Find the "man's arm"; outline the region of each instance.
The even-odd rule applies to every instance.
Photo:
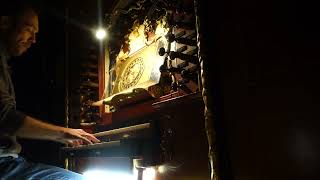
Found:
[[[81,129],[77,129],[67,128],[46,123],[28,116],[27,115],[24,119],[22,124],[20,128],[15,132],[18,137],[36,139],[50,140],[59,142],[71,145],[78,145],[82,142],[86,144],[90,144],[100,142],[97,138]]]
[[[9,93],[10,84],[11,84],[9,75],[6,68],[3,66],[4,63],[0,56],[0,135],[14,135],[16,131],[22,124],[26,116],[25,114],[16,110],[15,98],[14,95]]]

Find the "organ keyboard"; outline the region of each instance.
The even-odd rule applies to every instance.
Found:
[[[81,145],[74,147],[63,147],[62,150],[67,151],[85,150],[87,150],[102,149],[106,148],[119,147],[121,144],[122,143],[118,140],[116,141],[102,142],[93,144],[85,145]],[[75,153],[70,153],[71,157],[72,155],[73,154]]]
[[[115,134],[124,133],[128,133],[134,131],[142,130],[143,129],[150,128],[150,123],[142,123],[144,124],[132,125],[134,126],[125,127],[117,129],[115,129],[107,131],[95,133],[93,134],[95,137],[99,137],[111,135]]]
[[[146,163],[153,163],[158,160],[157,158],[160,154],[160,139],[153,121],[120,128],[99,132],[93,134],[102,142],[93,144],[86,145],[82,145],[75,147],[65,147],[61,148],[61,155],[66,158],[67,157],[120,157],[139,158],[143,157]]]

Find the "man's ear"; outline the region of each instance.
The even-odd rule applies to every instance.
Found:
[[[8,29],[10,24],[10,20],[8,16],[0,16],[0,30],[7,30]]]

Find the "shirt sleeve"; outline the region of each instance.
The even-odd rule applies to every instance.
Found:
[[[26,115],[16,110],[15,97],[9,93],[8,86],[6,79],[5,79],[3,71],[4,69],[0,67],[0,135],[14,135],[17,130],[22,126],[24,119]]]

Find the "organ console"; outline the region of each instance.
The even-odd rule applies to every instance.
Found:
[[[199,60],[197,56],[197,48],[194,18],[177,20],[178,12],[172,10],[177,7],[173,4],[162,1],[142,1],[136,2],[118,1],[117,5],[112,9],[109,27],[114,38],[105,47],[105,54],[103,58],[97,58],[97,63],[87,62],[82,63],[87,69],[81,72],[81,92],[86,98],[81,96],[82,117],[81,127],[87,131],[93,133],[102,142],[94,144],[75,147],[62,147],[61,156],[69,160],[69,169],[80,172],[84,171],[85,167],[91,167],[85,162],[95,163],[89,160],[93,158],[106,159],[102,166],[110,163],[110,158],[126,158],[132,161],[139,159],[139,168],[158,167],[164,164],[171,168],[170,173],[158,176],[165,180],[194,178],[200,180],[209,178],[207,155],[207,146],[203,124],[204,120],[203,113],[204,106],[201,94],[201,83],[199,79]],[[91,114],[98,114],[99,118],[93,118]],[[149,19],[144,19],[144,12]],[[122,47],[117,44],[123,42]],[[187,13],[182,11],[179,15]],[[90,57],[94,57],[91,52]]]

